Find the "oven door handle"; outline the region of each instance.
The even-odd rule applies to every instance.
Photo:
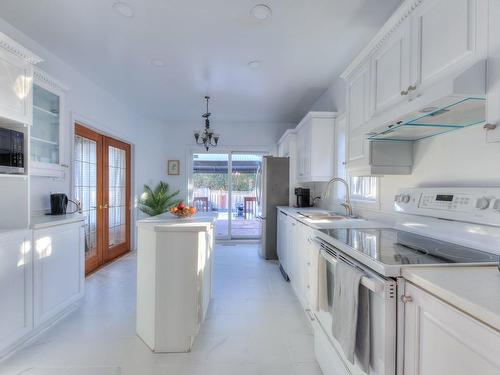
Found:
[[[361,285],[362,285],[368,289],[376,294],[380,294],[384,292],[385,288],[385,283],[370,277],[366,276],[362,276],[360,281]],[[336,259],[326,252],[325,250],[321,249],[320,251],[320,255],[331,264],[335,264],[339,261]]]

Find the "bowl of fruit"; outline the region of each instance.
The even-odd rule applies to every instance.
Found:
[[[186,205],[182,202],[179,203],[179,204],[171,208],[170,211],[172,214],[180,218],[187,218],[195,214],[197,211],[195,207],[190,207]]]

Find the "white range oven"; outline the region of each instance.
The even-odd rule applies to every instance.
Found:
[[[314,309],[315,348],[318,361],[325,375],[341,375],[345,374],[362,375],[401,375],[403,371],[404,308],[405,304],[404,281],[400,276],[403,267],[438,266],[495,265],[499,263],[500,235],[500,188],[423,188],[419,189],[404,189],[395,198],[395,210],[404,214],[398,224],[391,228],[341,228],[316,230],[313,241],[325,270],[320,271],[317,289],[326,288],[326,303],[316,303]],[[333,294],[332,290],[336,265],[340,261],[363,272],[359,287],[369,289],[370,318],[369,322],[370,352],[369,371],[364,371],[359,363],[348,361],[341,346],[332,333],[332,320],[344,318],[332,315]]]

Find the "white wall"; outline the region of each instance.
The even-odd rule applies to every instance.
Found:
[[[391,214],[393,209],[393,198],[398,188],[411,187],[454,186],[500,186],[500,143],[487,143],[487,135],[480,125],[468,128],[422,140],[415,143],[414,152],[414,165],[412,174],[408,176],[385,176],[380,179],[380,208],[374,208],[378,213]],[[488,122],[500,124],[500,27],[495,17],[500,11],[500,1],[490,0],[490,31],[488,69]],[[346,85],[339,77],[318,100],[311,109],[335,111],[341,113],[345,112]],[[310,184],[316,195],[325,191],[326,184],[322,183]],[[323,207],[336,210],[340,207],[333,202],[333,193],[329,202],[322,202]],[[369,209],[358,207],[357,212],[363,214],[371,214]],[[500,132],[500,128],[494,131]]]
[[[220,147],[214,149],[214,153],[225,150],[261,151],[265,150],[271,153],[275,151],[276,143],[285,130],[291,127],[295,127],[295,124],[279,123],[217,123],[216,114],[213,114],[213,119],[210,124],[216,132],[220,133]],[[165,153],[165,163],[164,168],[166,171],[166,159],[180,159],[180,170],[181,174],[178,176],[167,176],[163,179],[170,184],[172,190],[181,190],[180,199],[187,199],[187,188],[186,184],[188,171],[187,157],[190,157],[190,151],[195,150],[204,151],[203,147],[194,145],[194,139],[193,132],[202,128],[204,124],[200,114],[200,121],[191,123],[180,124],[174,123],[165,125],[163,129],[163,134]]]

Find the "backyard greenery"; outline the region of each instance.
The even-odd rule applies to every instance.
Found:
[[[143,194],[139,197],[139,209],[143,212],[151,216],[155,216],[166,212],[173,206],[178,204],[181,201],[173,198],[179,194],[179,190],[169,194],[169,185],[161,180],[160,183],[152,190],[149,185],[144,185],[144,190]]]
[[[211,190],[221,190],[228,191],[228,175],[225,173],[193,173],[193,179],[194,187],[200,187],[207,188]],[[233,174],[233,191],[252,191],[256,185],[256,174],[252,173],[241,173],[237,172]]]

